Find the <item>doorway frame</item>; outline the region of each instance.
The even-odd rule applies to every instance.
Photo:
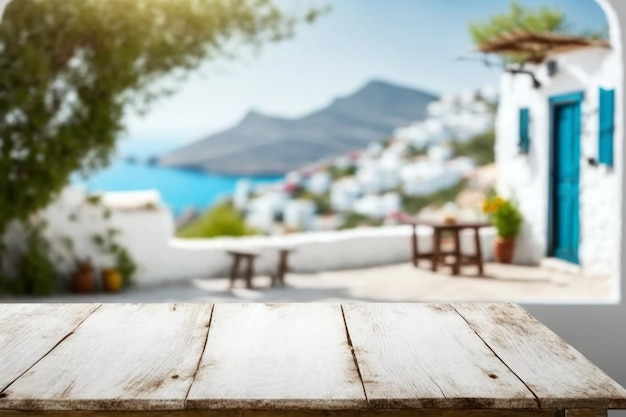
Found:
[[[555,152],[557,148],[556,128],[555,126],[556,122],[555,113],[558,106],[566,104],[576,104],[578,108],[578,121],[577,134],[579,146],[579,165],[578,186],[579,228],[578,245],[576,257],[576,261],[566,260],[559,258],[558,259],[564,262],[568,262],[576,265],[580,265],[580,246],[582,239],[581,233],[580,204],[580,178],[582,169],[582,105],[585,98],[585,91],[577,91],[568,93],[560,94],[549,97],[549,142],[548,163],[549,167],[548,174],[548,199],[547,228],[547,238],[546,255],[551,258],[555,258],[554,249],[554,240],[555,242],[554,229],[555,224],[554,199],[556,198],[554,186],[555,182]]]

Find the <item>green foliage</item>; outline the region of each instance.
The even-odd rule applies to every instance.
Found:
[[[418,196],[410,196],[403,193],[402,196],[402,205],[405,212],[412,215],[418,214],[421,210],[430,205],[441,206],[444,204],[455,200],[461,192],[466,186],[466,181],[461,181],[457,184],[448,188],[440,190],[430,195]]]
[[[498,236],[506,238],[513,238],[517,237],[521,229],[523,222],[523,216],[512,201],[503,199],[498,196],[493,197],[493,198],[486,200],[483,210],[489,217],[497,231]]]
[[[243,215],[239,212],[229,203],[224,203],[215,206],[204,214],[201,218],[180,230],[177,235],[183,238],[208,238],[224,236],[245,236],[257,234],[257,232],[246,226]]]
[[[411,144],[407,147],[407,148],[406,152],[407,156],[411,158],[428,155],[428,151],[427,147],[416,147],[415,145]]]
[[[66,184],[71,174],[78,171],[85,173],[106,165],[124,128],[124,115],[129,108],[144,113],[155,99],[172,92],[174,86],[157,82],[167,76],[169,80],[181,80],[205,61],[220,58],[231,58],[236,48],[247,45],[255,47],[291,36],[297,22],[314,21],[320,11],[312,10],[301,16],[286,15],[270,0],[14,0],[7,6],[0,27],[0,115],[0,228],[0,236],[12,220],[24,220],[49,204]]]
[[[120,235],[121,231],[117,229],[109,228],[104,235],[97,234],[92,236],[93,243],[100,249],[107,254],[113,257],[115,263],[115,267],[122,277],[122,284],[124,288],[132,286],[133,282],[133,277],[137,270],[137,266],[127,249],[119,244],[116,238]]]
[[[534,10],[525,7],[516,1],[511,1],[509,12],[493,15],[486,22],[480,23],[470,23],[469,28],[470,33],[474,42],[477,46],[481,46],[487,42],[502,35],[517,30],[524,30],[537,33],[545,33],[564,32],[567,28],[565,15],[562,11],[544,6]]]
[[[454,156],[464,156],[472,158],[478,166],[490,164],[495,161],[495,132],[493,129],[488,132],[478,135],[466,142],[451,142],[451,146]]]
[[[24,294],[43,296],[52,294],[57,290],[58,276],[55,264],[51,261],[52,251],[51,245],[43,234],[46,226],[42,221],[32,220],[25,229],[26,235],[23,249],[12,248],[11,253],[4,252],[2,260],[12,259],[15,269],[9,274],[4,274],[0,279],[0,293],[6,293],[19,295]]]
[[[340,230],[352,229],[364,226],[373,227],[378,227],[383,225],[383,220],[369,217],[355,212],[349,212],[346,217],[343,223],[340,227]]]
[[[309,191],[300,186],[293,192],[293,198],[295,199],[308,200],[313,202],[315,206],[316,210],[316,214],[326,215],[327,214],[332,214],[334,211],[332,207],[331,199],[329,193],[320,194],[316,194]]]
[[[331,175],[332,180],[337,180],[341,178],[354,176],[357,171],[357,166],[349,166],[344,168],[340,168],[333,165],[331,165],[327,168],[327,172]]]
[[[114,254],[115,262],[115,267],[120,273],[122,277],[122,284],[124,288],[129,287],[133,285],[133,278],[137,270],[137,266],[134,261],[129,252],[123,247],[118,247]]]

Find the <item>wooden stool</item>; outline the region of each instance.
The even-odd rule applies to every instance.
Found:
[[[242,259],[247,260],[247,267],[245,272],[246,288],[252,289],[252,280],[254,273],[254,262],[255,258],[259,256],[259,253],[254,251],[247,251],[233,250],[226,252],[233,257],[233,262],[231,270],[230,279],[230,290],[234,287],[235,280],[236,280],[239,267]]]
[[[287,271],[289,271],[288,258],[290,253],[295,250],[292,248],[278,248],[278,257],[277,270],[276,275],[272,277],[272,287],[279,285],[284,287],[285,285],[284,277]]]

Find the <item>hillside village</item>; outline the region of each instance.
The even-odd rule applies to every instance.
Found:
[[[362,226],[379,226],[399,223],[407,216],[452,216],[475,220],[482,216],[480,208],[495,179],[495,168],[493,164],[493,138],[497,91],[497,87],[490,86],[477,90],[471,90],[458,94],[444,96],[428,105],[425,119],[397,129],[387,140],[371,143],[365,150],[352,152],[289,172],[280,183],[253,188],[245,179],[238,183],[232,201],[233,206],[244,215],[247,226],[262,234],[281,234],[303,231],[344,229]]]

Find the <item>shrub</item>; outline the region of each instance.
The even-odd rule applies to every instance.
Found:
[[[466,186],[466,181],[463,180],[451,187],[437,191],[429,195],[421,195],[413,196],[402,194],[402,206],[404,211],[409,214],[418,214],[421,210],[430,205],[441,206],[447,202],[454,201]]]
[[[465,156],[473,159],[476,164],[480,166],[490,164],[495,161],[495,132],[493,129],[488,132],[478,135],[466,142],[451,142],[451,146],[453,151],[454,156]]]
[[[498,196],[486,200],[483,209],[486,214],[488,214],[490,219],[497,231],[499,237],[508,238],[516,238],[520,231],[523,221],[523,216],[513,202],[509,200],[506,200]]]
[[[208,238],[224,236],[244,236],[257,234],[257,232],[247,226],[241,213],[236,210],[232,204],[227,203],[223,203],[213,207],[200,218],[182,229],[178,233],[178,237],[189,238]]]

